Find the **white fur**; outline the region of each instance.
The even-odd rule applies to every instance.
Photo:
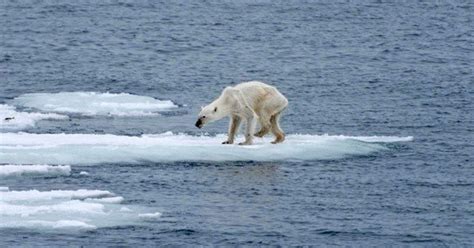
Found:
[[[223,143],[228,144],[232,144],[236,133],[242,121],[246,121],[245,142],[239,144],[251,145],[255,127],[255,122],[257,119],[261,127],[260,131],[254,134],[260,138],[271,131],[276,136],[276,140],[272,143],[278,143],[283,141],[285,136],[279,125],[279,118],[282,111],[287,107],[288,103],[287,99],[274,87],[257,81],[251,81],[239,84],[233,87],[226,87],[218,98],[208,105],[202,108],[196,125],[200,128],[206,124],[210,123],[223,118],[227,116],[231,117],[228,140]]]

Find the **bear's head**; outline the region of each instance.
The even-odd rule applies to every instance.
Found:
[[[202,108],[198,116],[198,120],[195,124],[196,127],[201,128],[205,125],[212,122],[219,120],[229,115],[235,107],[237,90],[231,87],[227,87],[217,99],[208,105]]]

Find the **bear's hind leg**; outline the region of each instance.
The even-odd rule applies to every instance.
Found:
[[[285,139],[285,135],[283,131],[281,129],[279,125],[279,121],[281,112],[279,112],[271,117],[270,120],[272,127],[271,125],[271,130],[274,135],[275,135],[276,139],[270,143],[275,144],[280,143],[284,141]]]

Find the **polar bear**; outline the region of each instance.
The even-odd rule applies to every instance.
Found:
[[[227,116],[231,117],[228,134],[228,139],[222,144],[233,144],[234,138],[243,119],[246,123],[245,141],[238,145],[251,145],[253,140],[253,136],[262,137],[270,131],[274,134],[276,138],[272,143],[276,144],[284,141],[285,135],[279,125],[279,119],[282,112],[288,105],[288,100],[274,87],[258,81],[242,82],[234,87],[226,87],[218,98],[208,105],[202,108],[200,112],[195,126],[201,128],[206,124],[210,123],[223,118]],[[255,120],[258,120],[261,128],[258,132],[254,134],[255,126]]]

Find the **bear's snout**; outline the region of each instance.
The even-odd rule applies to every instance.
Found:
[[[198,128],[202,128],[203,124],[200,118],[199,118],[195,124],[196,127]]]

